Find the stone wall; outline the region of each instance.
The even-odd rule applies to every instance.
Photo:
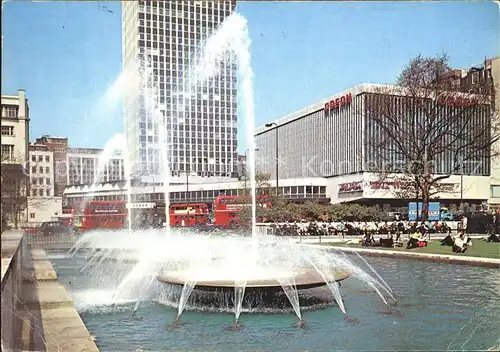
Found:
[[[2,351],[99,351],[75,308],[71,299],[66,290],[57,280],[57,276],[51,264],[48,260],[45,251],[40,249],[31,249],[30,245],[19,234],[17,240],[6,240],[11,234],[2,235],[2,290],[1,294],[2,304],[1,310],[2,318]],[[4,251],[5,243],[9,243],[8,250]]]

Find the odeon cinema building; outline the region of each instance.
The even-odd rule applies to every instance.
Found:
[[[377,143],[382,140],[381,124],[374,122],[377,114],[387,114],[390,118],[403,120],[399,125],[407,124],[412,120],[413,128],[405,127],[401,138],[408,142],[426,132],[425,119],[433,118],[444,122],[434,132],[438,138],[452,138],[452,131],[438,135],[443,128],[461,129],[463,125],[457,117],[454,125],[445,124],[446,120],[458,116],[468,119],[468,125],[491,134],[492,108],[484,96],[446,92],[431,94],[411,94],[396,87],[385,85],[361,84],[304,108],[258,128],[256,134],[256,161],[258,171],[271,174],[271,180],[275,180],[277,171],[279,184],[290,184],[289,180],[307,179],[311,187],[326,184],[326,195],[332,203],[345,202],[356,202],[364,204],[377,204],[386,208],[407,206],[409,199],[403,200],[397,182],[382,180],[380,171],[387,165],[401,164],[402,157],[386,144],[382,151]],[[474,145],[460,149],[467,160],[457,169],[457,149],[449,149],[435,154],[433,173],[437,175],[450,175],[440,181],[439,193],[434,196],[437,200],[454,211],[462,203],[470,208],[480,208],[489,198],[490,157],[488,149],[478,150]],[[292,186],[285,193],[299,191]],[[404,118],[411,113],[414,119]]]

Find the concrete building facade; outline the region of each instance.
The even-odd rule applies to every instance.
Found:
[[[171,185],[169,189],[170,195],[170,203],[185,203],[202,202],[211,205],[217,196],[222,195],[233,195],[233,196],[245,194],[248,188],[243,181],[232,181],[207,184],[192,184],[187,192],[184,185]],[[97,184],[93,187],[90,185],[77,185],[67,187],[64,193],[65,203],[68,206],[87,199],[91,198],[95,200],[127,200],[127,185],[125,181]],[[280,192],[287,199],[297,202],[302,202],[308,200],[326,203],[330,201],[327,197],[327,180],[324,178],[302,178],[298,179],[288,179],[283,181],[280,185]],[[164,204],[164,197],[165,191],[163,186],[143,185],[134,185],[131,190],[133,203],[150,202],[154,202],[158,204]],[[273,193],[273,182],[269,182],[271,189]]]
[[[1,148],[2,162],[17,163],[24,163],[28,157],[29,133],[29,108],[28,101],[26,97],[26,93],[24,89],[19,89],[17,95],[1,95]]]
[[[495,114],[494,119],[500,119],[500,57],[493,57],[495,58],[485,59],[483,63],[472,67],[468,69],[453,69],[439,77],[440,83],[448,83],[451,88],[459,87],[463,91],[467,91],[473,93],[492,94],[494,97]],[[492,146],[491,172],[490,181],[490,194],[488,200],[488,204],[490,208],[499,209],[500,205],[500,141]],[[494,129],[493,133],[498,134],[496,130],[499,126],[494,124]]]
[[[46,135],[36,139],[35,147],[44,150],[48,153],[51,153],[54,190],[53,195],[57,197],[62,197],[64,190],[68,185],[83,184],[91,184],[95,182],[105,182],[123,180],[125,177],[124,159],[122,154],[116,154],[112,155],[108,163],[99,166],[99,160],[103,150],[98,148],[79,148],[69,147],[67,137],[58,137]]]
[[[137,89],[128,90],[124,99],[124,109],[128,156],[133,174],[147,178],[148,182],[158,179],[162,172],[163,159],[168,158],[168,168],[174,183],[183,182],[188,178],[190,183],[202,183],[213,177],[225,180],[237,177],[237,120],[236,63],[234,57],[228,54],[219,64],[218,74],[206,81],[191,80],[191,73],[195,65],[197,52],[202,42],[231,14],[235,7],[235,1],[130,1],[122,3],[123,70],[139,80]],[[165,151],[164,141],[168,147]]]
[[[28,201],[27,220],[29,224],[37,225],[43,222],[57,220],[62,213],[62,197],[55,196],[55,173],[54,152],[46,145],[29,144],[29,162],[28,167],[30,182]]]
[[[63,197],[54,197],[50,198],[40,197],[28,197],[28,215],[27,220],[28,226],[32,226],[39,225],[44,222],[54,221],[58,221],[62,214],[63,202]]]
[[[44,145],[30,144],[29,147],[29,162],[30,192],[30,197],[53,198],[55,195],[55,184],[54,161],[54,156],[52,151],[50,151],[48,147]]]
[[[68,168],[67,161],[68,137],[60,137],[45,135],[36,139],[35,145],[43,145],[47,147],[49,151],[53,152],[53,159],[54,181],[55,186],[54,191],[54,196],[62,196],[62,195],[67,184],[67,178]]]
[[[19,89],[17,95],[1,95],[1,189],[1,209],[2,229],[6,226],[12,226],[17,227],[20,222],[25,222],[27,217],[27,198],[29,191],[29,179],[28,172],[26,168],[28,160],[29,128],[29,107],[25,89]]]
[[[107,182],[123,180],[125,179],[125,175],[124,160],[122,154],[116,154],[111,157],[108,163],[104,163],[100,166],[100,157],[103,151],[102,149],[92,148],[68,148],[67,159],[68,171],[66,175],[67,179],[67,185],[91,184],[95,182]]]
[[[272,123],[270,128],[263,126],[257,129],[255,142],[256,146],[257,170],[271,174],[271,180],[275,180],[275,165],[276,145],[278,146],[279,174],[280,181],[292,178],[313,178],[324,177],[328,179],[328,196],[333,202],[350,201],[385,204],[398,203],[394,192],[389,192],[385,189],[385,197],[380,191],[374,192],[368,185],[375,180],[375,176],[388,160],[392,163],[401,162],[396,154],[389,155],[384,160],[373,150],[374,146],[369,142],[378,136],[377,126],[371,122],[368,114],[372,106],[377,106],[378,93],[388,86],[383,85],[361,84],[277,120]],[[489,198],[488,192],[481,188],[476,190],[473,186],[469,191],[462,186],[457,192],[454,177],[444,181],[453,184],[454,191],[449,194],[440,194],[439,197],[446,197],[448,202],[455,203],[461,199],[470,200],[471,204],[476,205]],[[463,173],[477,182],[489,184],[490,170],[490,158],[486,151],[475,156],[477,163],[465,165]],[[456,166],[452,152],[440,154],[436,164],[438,174],[449,174]],[[477,124],[486,124],[490,111],[488,106],[479,105],[474,107]],[[388,96],[396,106],[406,97],[399,95]],[[445,114],[449,107],[443,108]],[[436,105],[440,103],[436,96]],[[275,144],[277,135],[279,143]]]

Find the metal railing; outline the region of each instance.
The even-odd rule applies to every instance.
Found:
[[[64,244],[74,244],[78,240],[78,236],[73,234],[53,234],[49,235],[31,234],[26,234],[25,239],[29,245],[41,245]]]

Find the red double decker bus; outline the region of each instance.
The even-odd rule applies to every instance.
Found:
[[[251,196],[217,196],[215,200],[213,209],[214,213],[214,221],[215,225],[226,226],[233,226],[242,224],[237,214],[251,205]],[[268,196],[257,196],[256,201],[258,206],[265,207],[270,207],[271,205]]]
[[[83,232],[96,229],[121,229],[126,227],[127,213],[126,201],[89,201],[76,204],[73,209],[74,212],[73,225],[79,232]]]
[[[171,226],[175,227],[182,226],[193,226],[205,224],[209,224],[209,212],[208,205],[204,203],[194,203],[192,204],[174,204],[170,206],[169,214],[170,216],[170,222]]]

